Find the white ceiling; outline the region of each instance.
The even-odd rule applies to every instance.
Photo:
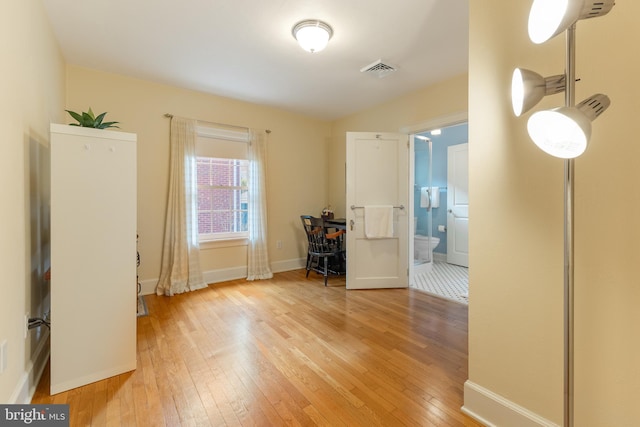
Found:
[[[144,79],[265,105],[269,105],[324,119],[338,118],[465,72],[468,68],[468,0],[81,0],[42,0],[66,61],[75,65]],[[321,19],[333,27],[334,34],[325,51],[313,54],[303,51],[291,35],[293,25],[304,19]],[[361,73],[360,69],[379,59],[397,68],[396,72],[384,78]]]

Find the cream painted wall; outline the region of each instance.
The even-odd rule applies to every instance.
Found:
[[[385,103],[341,119],[334,122],[332,128],[332,140],[329,157],[329,200],[339,217],[345,217],[345,190],[346,132],[352,131],[357,132],[371,131],[376,132],[399,132],[401,128],[414,126],[437,118],[467,112],[467,104],[468,76],[464,74],[440,83],[406,95]]]
[[[158,279],[162,249],[168,179],[169,149],[169,120],[162,115],[169,113],[180,116],[273,131],[268,138],[267,186],[268,198],[268,244],[271,262],[275,269],[285,268],[305,256],[306,242],[298,215],[319,213],[328,201],[326,174],[330,124],[273,108],[206,94],[124,76],[91,70],[69,65],[67,69],[67,109],[85,111],[91,106],[95,113],[108,111],[107,118],[121,122],[121,130],[138,134],[138,214],[139,248],[142,262],[139,271],[141,280]],[[204,272],[246,266],[246,246],[234,246],[219,248],[202,248],[201,265]],[[276,249],[276,240],[282,240],[282,249]]]
[[[48,332],[44,327],[29,332],[28,339],[24,338],[25,312],[40,318],[48,308],[48,287],[42,276],[49,265],[48,194],[48,158],[49,122],[61,119],[64,97],[64,64],[39,0],[25,0],[6,3],[0,16],[0,58],[3,64],[0,74],[0,141],[0,191],[2,202],[0,206],[0,259],[2,263],[2,279],[0,283],[0,343],[6,340],[7,358],[7,370],[0,375],[0,403],[27,403],[48,354],[46,343]]]
[[[469,365],[471,381],[547,419],[560,423],[562,407],[562,163],[539,152],[526,137],[526,117],[515,120],[509,110],[508,90],[511,70],[518,64],[548,75],[563,72],[562,39],[537,47],[528,42],[525,29],[529,2],[470,1],[470,58],[469,87],[471,229],[470,350]],[[640,340],[636,329],[640,326],[640,288],[635,270],[639,262],[640,229],[633,220],[640,217],[638,146],[634,139],[640,132],[640,122],[631,115],[640,110],[636,76],[640,74],[640,58],[623,47],[640,36],[634,21],[640,11],[638,2],[620,2],[608,16],[578,24],[578,100],[598,90],[611,96],[613,106],[594,123],[593,144],[576,165],[576,426],[632,426],[640,419],[640,408],[635,401],[640,394]],[[165,205],[168,156],[168,120],[161,116],[166,113],[274,130],[269,140],[269,245],[274,263],[302,257],[304,246],[298,214],[317,212],[328,202],[344,212],[344,132],[349,131],[391,131],[466,109],[466,75],[331,124],[269,108],[120,76],[68,66],[66,108],[82,110],[90,106],[122,122],[122,130],[139,133],[139,221],[142,279],[158,276]],[[0,55],[6,65],[2,72],[0,184],[2,191],[0,257],[3,261],[0,307],[0,341],[8,341],[8,370],[0,376],[0,402],[15,402],[24,387],[32,388],[39,342],[33,334],[28,341],[22,338],[24,311],[38,309],[33,298],[43,284],[40,276],[48,255],[34,246],[47,241],[47,229],[32,233],[33,183],[43,182],[31,153],[46,153],[49,123],[69,120],[61,115],[64,95],[63,63],[37,0],[12,2],[8,13],[2,14],[0,30],[4,40],[21,40],[19,44],[2,43]],[[245,253],[241,250],[228,259],[221,253],[205,253],[214,269],[239,264]],[[561,96],[546,98],[541,108],[561,104]],[[275,250],[275,240],[283,240],[283,250]]]
[[[470,135],[470,299],[469,374],[470,381],[557,424],[562,424],[562,402],[563,174],[563,162],[546,156],[531,143],[525,131],[528,116],[514,118],[510,110],[509,89],[512,69],[517,66],[533,69],[544,75],[560,74],[564,69],[564,36],[537,47],[528,41],[526,25],[531,2],[487,1],[470,1],[469,131]],[[640,217],[640,167],[640,147],[635,140],[640,132],[640,122],[634,117],[640,109],[639,85],[640,61],[631,40],[640,40],[640,30],[636,24],[640,9],[639,2],[619,2],[608,16],[577,23],[577,102],[596,92],[607,93],[613,105],[594,123],[591,147],[576,161],[575,186],[575,354],[575,426],[634,426],[640,419],[640,408],[636,401],[640,393],[640,281],[638,277],[640,228],[635,220]],[[546,98],[535,110],[564,104],[562,94]]]

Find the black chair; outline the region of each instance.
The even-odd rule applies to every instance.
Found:
[[[346,253],[344,245],[344,230],[339,230],[333,233],[327,233],[323,219],[301,214],[302,223],[308,240],[308,248],[306,268],[306,277],[308,277],[310,271],[313,270],[324,275],[324,285],[327,286],[328,276],[330,274],[340,275],[346,273]]]

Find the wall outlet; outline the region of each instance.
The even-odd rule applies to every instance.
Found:
[[[3,340],[0,344],[0,374],[1,374],[6,370],[8,365],[7,361],[8,353],[8,344],[7,340]]]
[[[282,249],[283,245],[281,240],[277,240],[276,244],[276,248],[278,249]]]

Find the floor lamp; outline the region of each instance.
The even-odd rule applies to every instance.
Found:
[[[616,0],[534,0],[529,15],[528,28],[530,40],[539,45],[565,31],[566,34],[565,74],[545,78],[530,70],[515,69],[512,79],[512,104],[515,115],[520,116],[538,103],[545,96],[565,91],[565,106],[549,110],[536,112],[530,116],[527,126],[529,135],[535,144],[545,152],[555,157],[564,159],[564,415],[564,427],[573,427],[574,423],[574,234],[574,160],[587,149],[591,133],[591,122],[608,108],[610,101],[606,95],[596,94],[575,105],[575,30],[577,21],[606,15],[613,7]]]

